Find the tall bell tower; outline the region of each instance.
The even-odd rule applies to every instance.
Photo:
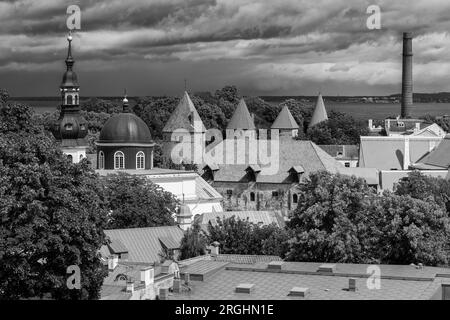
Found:
[[[68,44],[68,50],[67,57],[65,61],[66,67],[66,71],[63,76],[62,82],[60,86],[61,102],[61,109],[60,116],[53,129],[53,134],[60,145],[62,151],[71,159],[73,163],[77,163],[86,156],[87,149],[89,148],[89,144],[85,138],[87,134],[87,121],[80,115],[79,86],[77,76],[73,69],[75,61],[72,56],[72,35],[70,32],[67,38]]]

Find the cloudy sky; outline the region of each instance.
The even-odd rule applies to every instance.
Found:
[[[21,0],[17,1],[0,1],[0,87],[7,88],[13,96],[56,96],[64,68],[67,43],[66,9],[71,3],[81,7],[81,28],[74,36],[75,69],[78,75],[83,96],[120,95],[126,87],[130,95],[179,95],[184,89],[184,78],[190,91],[212,91],[227,84],[236,84],[243,95],[313,95],[320,91],[327,95],[382,95],[400,92],[401,68],[401,32],[410,30],[414,35],[414,92],[429,92],[450,91],[450,15],[450,1],[446,0],[312,0],[98,0],[74,1],[52,0]],[[366,27],[367,7],[374,4],[381,7],[381,30],[370,30]]]

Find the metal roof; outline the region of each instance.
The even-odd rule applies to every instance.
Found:
[[[244,99],[242,98],[239,103],[230,120],[227,126],[227,129],[237,129],[248,130],[248,129],[252,130],[256,129],[253,119],[249,112]]]
[[[282,109],[273,123],[271,127],[273,129],[297,129],[300,127],[297,123],[289,110],[289,108],[285,105]]]
[[[160,261],[159,253],[163,252],[163,247],[160,241],[160,237],[171,237],[176,242],[180,243],[183,236],[183,231],[177,226],[165,226],[161,227],[136,228],[104,230],[105,234],[111,239],[119,239],[128,250],[128,261],[144,263],[152,263],[156,261]]]

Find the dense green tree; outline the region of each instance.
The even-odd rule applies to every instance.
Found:
[[[105,274],[97,251],[105,241],[103,230],[107,214],[103,193],[96,174],[90,169],[86,161],[73,165],[56,146],[51,136],[45,133],[43,127],[33,124],[31,107],[12,104],[1,104],[0,109],[0,293],[0,299],[12,299],[49,296],[58,299],[97,299]],[[66,267],[77,264],[81,270],[81,290],[69,290],[66,284],[67,278]]]
[[[87,100],[82,102],[80,106],[81,110],[88,112],[101,113],[107,113],[109,114],[122,112],[123,107],[122,107],[121,103],[110,101],[112,100],[105,100],[97,98],[91,98]]]
[[[1,89],[0,87],[0,103],[4,103],[8,101],[9,97],[9,92],[5,89]]]
[[[408,176],[401,179],[396,187],[395,193],[398,195],[408,195],[416,199],[434,202],[440,205],[448,212],[450,212],[450,182],[446,179],[428,176],[417,170],[408,174]]]
[[[298,261],[336,262],[351,263],[376,263],[399,264],[422,263],[430,265],[447,264],[449,228],[449,218],[445,210],[434,202],[428,202],[406,196],[401,196],[386,192],[382,195],[377,195],[362,179],[323,172],[319,172],[310,175],[309,179],[300,187],[299,204],[289,224],[295,235],[290,241],[289,260]]]
[[[400,196],[386,192],[383,196],[372,198],[371,205],[365,213],[373,217],[373,229],[377,231],[377,236],[373,246],[374,255],[383,263],[392,264],[399,264],[422,263],[425,265],[448,265],[450,226],[450,222],[447,212],[440,206],[433,202],[428,202],[406,196]]]
[[[185,232],[181,241],[180,252],[179,260],[183,260],[202,255],[204,255],[206,251],[207,242],[207,238],[204,232],[201,228],[197,221]]]
[[[300,185],[298,205],[288,226],[295,231],[295,236],[291,241],[291,250],[288,256],[289,260],[300,261],[343,262],[363,263],[372,261],[370,250],[366,250],[372,245],[368,241],[371,237],[370,221],[371,217],[365,214],[365,209],[368,204],[367,197],[375,194],[363,180],[352,177],[332,174],[325,172],[318,172],[310,175],[305,184]]]
[[[352,117],[343,113],[332,111],[329,114],[329,119],[314,126],[307,131],[307,139],[312,141],[317,144],[359,144],[360,136],[368,135],[368,129],[366,124],[361,121],[357,121]]]
[[[208,243],[219,242],[220,246],[220,252],[226,254],[242,254],[265,255],[276,255],[284,257],[288,248],[289,232],[275,225],[263,226],[251,223],[248,219],[244,220],[233,217],[225,219],[217,218],[217,225],[208,224]]]
[[[110,212],[107,229],[126,228],[149,227],[175,225],[175,222],[173,218],[178,202],[173,194],[164,190],[144,177],[122,173],[108,175],[104,180],[106,198]]]

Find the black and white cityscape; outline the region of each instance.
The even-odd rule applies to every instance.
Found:
[[[146,0],[114,1],[18,0],[0,2],[0,300],[173,300],[172,317],[228,315],[281,315],[277,301],[286,300],[294,306],[310,300],[450,300],[450,32],[450,2],[443,0],[392,1],[376,0]],[[215,309],[204,301],[247,301],[247,304],[222,304]]]

